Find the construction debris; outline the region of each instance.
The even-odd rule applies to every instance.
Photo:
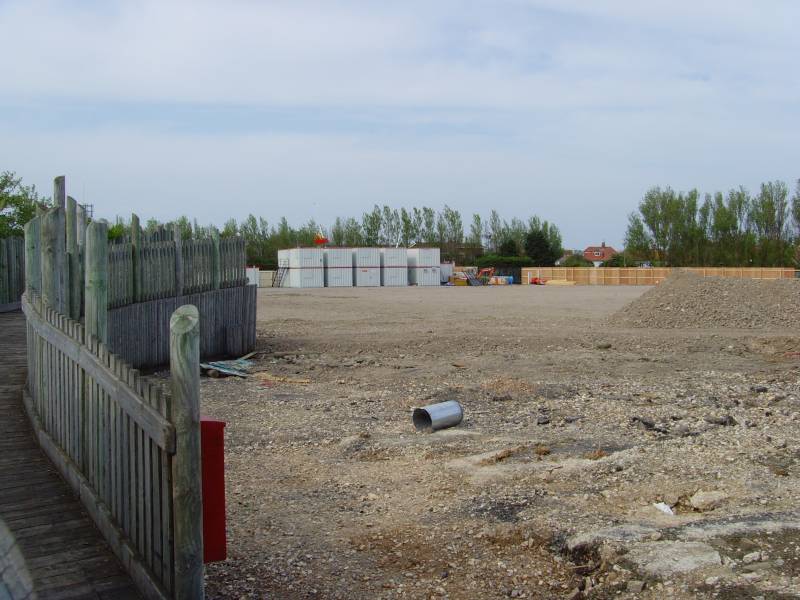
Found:
[[[234,360],[218,361],[212,361],[205,363],[200,363],[201,371],[210,377],[215,378],[230,376],[234,376],[243,378],[247,378],[253,366],[253,362],[249,359],[256,354],[253,352]]]

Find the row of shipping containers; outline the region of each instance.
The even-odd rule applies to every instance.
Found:
[[[370,248],[296,248],[278,251],[278,265],[288,268],[282,282],[282,287],[307,288],[332,287],[404,287],[409,285],[430,286],[440,286],[440,250],[436,248]]]

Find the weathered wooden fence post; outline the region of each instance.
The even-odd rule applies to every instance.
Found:
[[[141,236],[140,219],[136,214],[132,214],[131,219],[131,233],[132,255],[132,280],[133,300],[137,303],[142,301],[142,279],[140,267],[141,260],[140,256]]]
[[[180,228],[176,226],[173,229],[173,237],[175,245],[175,296],[180,298],[184,293],[184,276],[183,245]]]
[[[82,205],[78,204],[76,208],[77,241],[78,246],[82,251],[85,247],[87,221],[86,208]]]
[[[79,272],[80,272],[79,280],[81,284],[80,289],[80,305],[78,314],[82,315],[84,310],[85,274],[85,250],[86,240],[87,218],[86,210],[84,206],[78,204],[76,208],[76,222],[78,253]]]
[[[104,221],[94,221],[87,226],[86,245],[85,302],[85,328],[87,341],[93,335],[106,344],[108,340],[107,330],[108,326],[107,312],[108,308],[108,224]]]
[[[0,238],[0,304],[11,303],[12,301],[10,297],[11,287],[9,283],[9,279],[10,263],[9,254],[7,247],[6,239]]]
[[[65,277],[66,263],[65,240],[65,212],[63,208],[55,208],[50,210],[42,217],[41,234],[41,257],[42,287],[41,292],[42,300],[54,310],[62,314],[66,314],[66,300]]]
[[[40,217],[35,217],[24,226],[25,238],[25,275],[26,289],[33,289],[40,293],[41,289],[40,236]]]
[[[66,247],[69,275],[69,316],[74,320],[79,320],[81,313],[81,291],[83,284],[81,273],[79,251],[78,247],[77,204],[74,198],[68,196],[66,206]]]
[[[54,188],[53,201],[54,207],[59,208],[65,208],[66,193],[65,182],[65,176],[62,175],[54,178]]]
[[[221,288],[221,264],[220,241],[220,236],[219,231],[215,228],[211,228],[210,233],[212,244],[211,271],[212,271],[212,289],[217,290]]]
[[[174,540],[175,546],[175,599],[180,600],[195,600],[204,598],[201,477],[199,383],[199,317],[197,308],[191,304],[178,307],[170,319],[170,363],[172,382],[172,418],[176,433],[176,453],[173,462]]]

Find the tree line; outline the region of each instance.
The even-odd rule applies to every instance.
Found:
[[[677,192],[671,188],[653,187],[645,193],[636,211],[629,215],[624,252],[613,260],[614,265],[634,265],[643,263],[670,266],[792,266],[800,262],[800,183],[799,179],[791,198],[787,184],[781,181],[764,182],[756,195],[743,187],[701,196],[700,191]],[[320,232],[335,246],[436,246],[442,248],[442,258],[488,266],[550,266],[563,254],[561,233],[556,225],[538,217],[503,219],[495,209],[486,217],[476,212],[467,223],[459,211],[446,205],[439,212],[429,207],[397,208],[376,205],[359,217],[337,217],[329,228],[313,220],[294,228],[284,217],[273,223],[252,214],[240,222],[230,218],[221,228],[222,237],[240,235],[245,238],[249,263],[269,268],[276,266],[278,249],[312,245]],[[11,171],[0,174],[0,236],[21,235],[24,223],[36,214],[36,206],[47,207],[51,199],[40,197],[34,186],[27,186]],[[208,236],[209,229],[183,215],[173,222],[184,239]],[[129,233],[130,223],[120,218],[109,229],[110,238],[122,238]],[[151,218],[144,225],[145,233],[152,233],[162,226]],[[577,253],[571,260],[580,265],[582,257]]]
[[[313,220],[298,228],[293,228],[284,217],[274,226],[265,219],[251,214],[241,222],[231,219],[223,225],[221,236],[242,235],[246,241],[249,263],[273,267],[276,263],[277,251],[283,248],[312,245],[318,233],[329,239],[330,245],[355,247],[366,246],[432,246],[441,247],[443,259],[459,259],[467,252],[474,259],[485,253],[552,264],[562,253],[562,239],[558,226],[534,216],[525,221],[515,217],[507,222],[493,209],[487,218],[474,213],[466,231],[461,212],[446,205],[440,212],[428,207],[396,208],[375,205],[371,211],[363,213],[360,219],[353,217],[337,217],[328,229]],[[533,258],[528,256],[529,248],[536,248],[538,252]],[[529,243],[529,238],[537,240],[534,244]]]
[[[668,188],[654,187],[647,191],[635,212],[630,214],[625,239],[625,258],[668,266],[791,266],[798,262],[797,248],[800,241],[800,179],[790,199],[787,183],[780,181],[762,183],[758,193],[754,195],[742,186],[724,193],[705,194],[702,200],[696,188],[684,193]]]

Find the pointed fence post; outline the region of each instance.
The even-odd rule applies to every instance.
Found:
[[[180,228],[174,225],[173,230],[173,238],[175,245],[175,296],[180,298],[184,293],[184,272],[183,249],[183,243]]]
[[[221,288],[221,264],[220,241],[220,236],[219,231],[215,228],[210,229],[210,235],[212,243],[211,272],[212,270],[212,289],[217,290]]]
[[[107,332],[108,322],[107,316],[108,306],[108,225],[106,221],[94,221],[88,225],[86,233],[86,263],[85,286],[85,328],[87,340],[92,334],[102,342],[107,344],[108,338]]]
[[[42,217],[41,234],[41,242],[42,300],[51,308],[62,315],[66,314],[66,280],[65,276],[66,264],[65,239],[65,210],[61,208],[52,208]]]
[[[59,208],[65,208],[66,193],[65,182],[65,176],[62,175],[54,178],[54,186],[53,203],[54,207]]]
[[[200,447],[199,364],[199,336],[200,322],[197,308],[192,305],[183,305],[174,312],[170,320],[170,365],[172,381],[172,419],[176,433],[176,452],[173,462],[173,483],[175,566],[175,600],[202,600],[204,596],[204,585],[202,519],[202,492]]]
[[[132,282],[133,298],[136,303],[141,302],[142,294],[142,283],[140,265],[140,254],[141,236],[140,219],[136,214],[132,214],[131,219],[131,233],[132,255]]]
[[[11,301],[10,299],[9,272],[9,259],[7,249],[6,239],[0,238],[0,304],[4,304]]]
[[[77,220],[77,204],[74,198],[68,196],[66,206],[66,247],[69,275],[68,279],[69,283],[69,316],[74,320],[79,320],[81,312],[81,291],[83,283],[81,274],[79,252],[77,238],[78,233]]]
[[[76,240],[78,248],[78,261],[80,289],[79,288],[80,295],[78,313],[79,317],[84,314],[85,298],[84,300],[85,288],[85,253],[86,239],[87,219],[86,208],[82,205],[78,204],[76,208]]]
[[[35,217],[24,226],[25,238],[25,280],[26,288],[41,292],[41,265],[40,261],[41,257],[40,240],[40,217]]]

